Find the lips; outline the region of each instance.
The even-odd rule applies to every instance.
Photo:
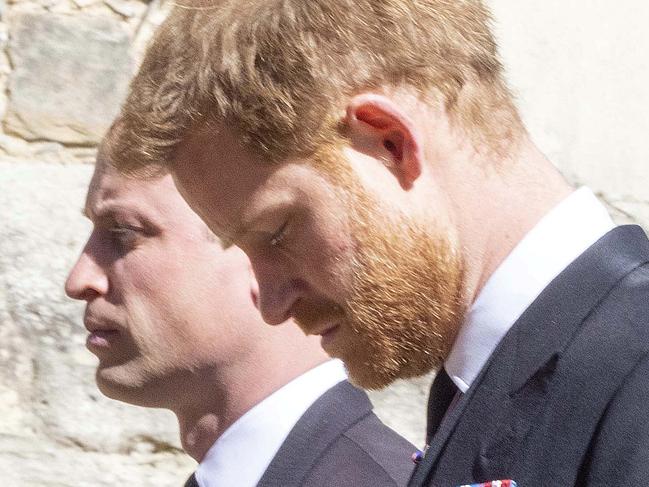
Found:
[[[109,348],[111,343],[120,335],[119,327],[109,320],[102,320],[86,313],[84,320],[85,327],[90,333],[87,338],[86,343],[87,348],[92,350]]]
[[[87,348],[92,349],[100,349],[109,348],[112,341],[119,336],[119,332],[115,330],[109,331],[99,331],[91,332],[87,338],[86,343]]]
[[[336,323],[327,327],[327,328],[319,332],[314,334],[321,336],[321,345],[323,349],[327,350],[331,345],[337,335],[340,328],[340,324]]]

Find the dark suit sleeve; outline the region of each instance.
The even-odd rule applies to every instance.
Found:
[[[590,487],[602,487],[606,486],[627,487],[646,485],[649,480],[649,356],[645,356],[627,377],[609,405],[601,421],[592,447],[585,461],[581,484]]]

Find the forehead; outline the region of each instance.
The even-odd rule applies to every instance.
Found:
[[[172,221],[181,217],[185,218],[191,215],[191,211],[175,189],[172,178],[168,175],[161,178],[149,180],[140,180],[123,176],[99,158],[89,188],[86,200],[85,213],[92,219],[110,216],[117,212],[130,212],[158,222]]]
[[[316,200],[322,193],[326,193],[327,184],[322,175],[309,164],[293,161],[281,163],[270,163],[252,155],[241,146],[230,132],[222,130],[217,134],[193,134],[177,150],[174,162],[173,175],[181,194],[216,233],[228,239],[233,239],[255,220],[260,214],[273,208],[280,208],[300,200],[303,205]]]

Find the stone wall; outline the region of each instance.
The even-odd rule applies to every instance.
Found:
[[[66,299],[61,286],[90,229],[80,214],[97,142],[115,114],[130,77],[153,29],[164,18],[165,8],[157,1],[121,0],[0,0],[0,257],[0,485],[77,487],[118,485],[179,486],[194,464],[180,451],[174,416],[167,412],[145,410],[106,399],[94,387],[95,358],[84,349],[85,333],[81,320],[83,305]],[[530,132],[571,181],[590,185],[607,202],[618,221],[637,221],[649,228],[649,151],[643,137],[649,134],[646,49],[649,43],[642,21],[649,13],[645,0],[630,0],[611,13],[610,1],[592,0],[586,13],[581,0],[549,0],[541,6],[534,0],[492,0],[506,63]],[[384,419],[416,443],[422,443],[427,379],[401,384],[373,396]]]
[[[170,412],[145,410],[107,399],[97,391],[94,381],[95,357],[85,349],[85,332],[82,322],[83,305],[66,299],[61,286],[90,229],[80,212],[92,167],[96,145],[117,111],[139,56],[152,30],[165,16],[159,2],[112,0],[25,0],[0,3],[0,117],[3,121],[0,136],[0,363],[0,485],[33,486],[114,486],[118,485],[179,486],[195,464],[180,451],[175,417]]]

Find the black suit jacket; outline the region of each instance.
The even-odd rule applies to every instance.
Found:
[[[471,387],[451,412],[445,417],[432,439],[429,449],[410,482],[412,486],[450,487],[499,479],[514,479],[520,487],[615,486],[633,486],[649,484],[649,241],[638,226],[617,227],[591,247],[559,275],[523,314],[503,339]]]
[[[329,390],[314,403],[304,414],[292,430],[259,482],[258,487],[362,487],[405,486],[414,466],[411,459],[415,447],[382,423],[372,411],[372,406],[366,393],[343,381]]]

